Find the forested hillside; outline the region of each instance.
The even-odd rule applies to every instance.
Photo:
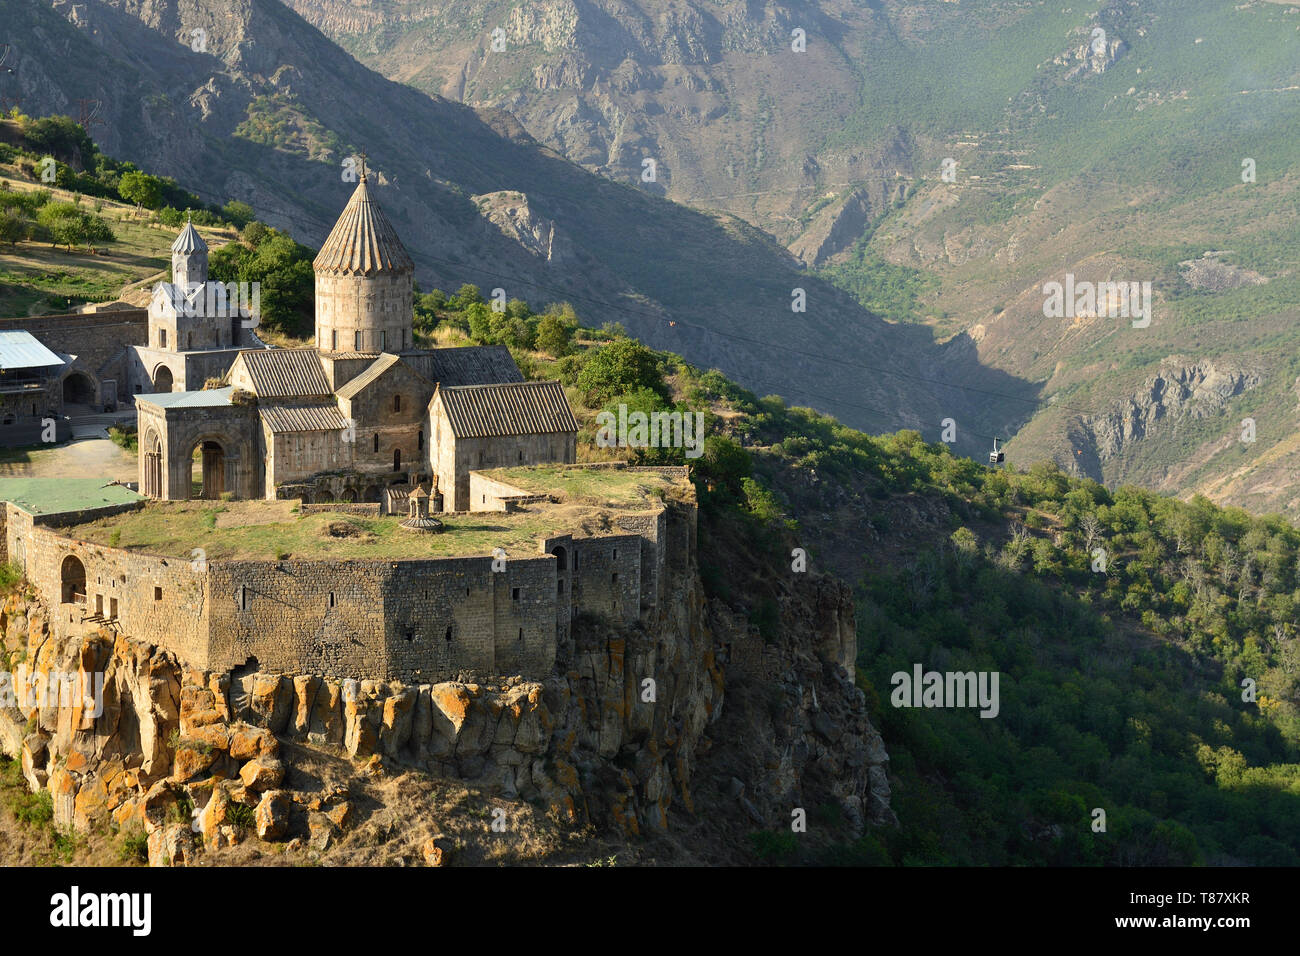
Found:
[[[473,327],[475,341],[512,343],[530,375],[563,379],[590,435],[596,411],[607,408],[709,410],[704,456],[691,462],[679,450],[647,449],[637,456],[693,463],[702,503],[702,561],[712,593],[747,614],[755,631],[772,642],[794,547],[806,548],[811,564],[853,582],[858,606],[859,676],[892,757],[893,806],[901,824],[817,857],[822,862],[993,864],[1300,864],[1300,645],[1295,624],[1300,592],[1300,530],[1280,517],[1259,517],[1197,497],[1188,504],[1129,485],[1111,492],[1094,481],[1069,477],[1048,461],[1023,469],[985,467],[909,431],[874,438],[774,396],[757,397],[723,378],[621,337],[618,330],[576,331],[565,308],[538,319],[516,305],[520,328],[566,328],[543,339],[510,338],[511,317],[482,320],[487,310],[468,287],[450,298],[433,293],[426,327],[457,339]],[[927,670],[1000,672],[1001,706],[995,719],[962,709],[902,709],[891,706],[891,675],[919,663]],[[774,860],[806,859],[792,842],[773,835],[760,843]],[[1092,830],[1097,809],[1105,811],[1105,833]]]

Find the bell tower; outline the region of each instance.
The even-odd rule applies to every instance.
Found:
[[[187,291],[195,285],[206,283],[208,278],[208,246],[194,227],[191,221],[187,220],[186,226],[171,246],[171,254],[173,281],[183,291]]]
[[[372,195],[363,164],[359,184],[312,264],[315,273],[316,347],[324,352],[395,352],[413,348],[413,264],[395,230]]]

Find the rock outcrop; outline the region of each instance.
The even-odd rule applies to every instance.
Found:
[[[56,825],[85,832],[107,823],[144,829],[151,865],[180,865],[254,837],[268,842],[295,838],[324,853],[350,828],[354,814],[345,789],[316,790],[308,774],[296,774],[292,753],[305,748],[352,759],[356,775],[382,775],[386,768],[412,768],[546,808],[565,826],[593,825],[625,837],[670,832],[675,817],[700,811],[692,789],[703,759],[711,762],[705,779],[743,778],[742,810],[755,827],[787,820],[791,802],[837,802],[853,833],[869,822],[891,822],[883,745],[867,719],[862,692],[853,686],[854,612],[847,589],[828,577],[782,610],[792,637],[778,646],[765,646],[751,627],[718,601],[705,602],[694,567],[676,581],[679,596],[651,627],[619,627],[599,618],[580,619],[554,673],[538,679],[466,675],[460,680],[418,685],[302,674],[218,673],[192,669],[170,654],[103,629],[84,638],[57,641],[39,596],[11,594],[0,613],[0,628],[17,687],[47,686],[59,674],[103,675],[102,699],[19,699],[0,710],[0,750],[19,759],[29,787],[51,792]],[[740,710],[725,737],[710,736],[723,713],[724,690],[734,678]],[[434,865],[442,864],[444,847],[431,844],[421,853]]]

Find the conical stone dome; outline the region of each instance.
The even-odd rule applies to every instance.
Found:
[[[364,172],[356,189],[313,263],[314,272],[341,275],[370,275],[382,272],[413,272],[413,263],[390,222],[370,193]]]
[[[396,232],[372,195],[364,171],[357,187],[313,263],[315,277],[316,347],[334,353],[376,353],[401,351],[413,347],[412,309],[414,265]]]

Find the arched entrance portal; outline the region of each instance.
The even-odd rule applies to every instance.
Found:
[[[93,405],[95,398],[95,386],[94,381],[86,372],[74,371],[64,378],[62,386],[64,405]]]
[[[191,479],[190,498],[194,499],[217,500],[225,490],[225,452],[220,443],[209,439],[197,443],[191,453]]]
[[[83,564],[76,556],[68,555],[61,564],[61,603],[68,604],[74,603],[79,604],[86,604],[86,572]]]
[[[173,375],[170,369],[164,365],[160,365],[155,371],[153,381],[153,390],[160,393],[173,391],[174,380]]]

